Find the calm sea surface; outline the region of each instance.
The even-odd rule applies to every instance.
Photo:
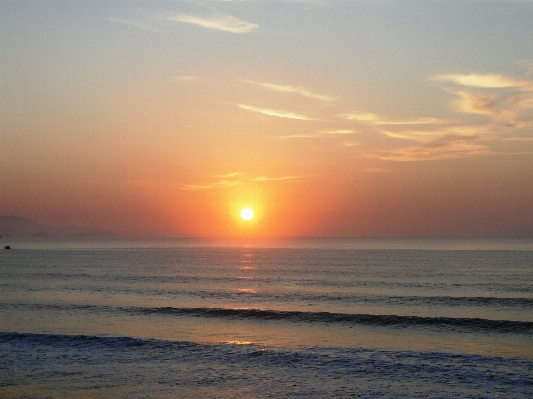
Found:
[[[179,238],[153,239],[136,238],[2,239],[2,245],[11,245],[12,250],[0,250],[0,398],[205,398],[296,397],[319,398],[353,397],[422,398],[533,398],[533,239],[400,239],[317,238],[242,243]]]

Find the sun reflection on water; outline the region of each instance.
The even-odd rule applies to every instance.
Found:
[[[244,341],[234,340],[232,341],[228,341],[224,342],[227,344],[244,345],[251,345],[254,343],[251,341]]]
[[[253,258],[253,253],[247,250],[245,250],[242,254],[241,252],[240,262],[237,268],[241,271],[246,271],[247,273],[240,274],[235,277],[239,280],[253,280],[254,278],[251,272],[256,270],[255,262]],[[237,288],[237,292],[243,294],[253,294],[257,293],[257,289],[248,287]]]

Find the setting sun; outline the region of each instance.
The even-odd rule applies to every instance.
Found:
[[[243,208],[240,213],[241,218],[245,220],[251,220],[254,216],[254,212],[252,209],[248,208]]]

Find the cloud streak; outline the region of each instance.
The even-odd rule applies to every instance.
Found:
[[[525,90],[533,90],[533,81],[529,80],[518,79],[502,75],[494,74],[441,74],[433,77],[433,80],[440,81],[448,81],[463,86],[481,88],[500,88],[498,89],[511,88]]]
[[[486,126],[454,126],[452,127],[430,130],[407,130],[396,132],[398,131],[381,130],[382,133],[389,137],[393,138],[417,141],[421,143],[426,143],[447,136],[452,135],[458,137],[467,137],[485,135],[487,130]]]
[[[300,176],[288,175],[290,176],[272,177],[261,176],[250,179],[255,182],[299,182],[305,180],[306,176]]]
[[[288,135],[276,136],[276,139],[280,140],[297,139],[301,139],[312,138],[321,137],[321,135],[315,134],[297,134],[295,135]]]
[[[305,88],[301,87],[297,87],[288,85],[281,85],[269,83],[256,82],[247,80],[241,80],[242,82],[254,85],[273,91],[285,93],[295,93],[306,97],[323,101],[335,101],[336,97],[314,93]]]
[[[245,173],[242,172],[233,172],[229,173],[220,175],[214,175],[214,177],[221,178],[230,178],[234,177],[241,176]]]
[[[427,117],[412,119],[399,120],[383,118],[376,114],[372,113],[350,113],[348,114],[341,114],[340,116],[347,120],[354,120],[371,124],[376,125],[407,125],[430,124],[440,124],[445,122],[437,118]]]
[[[305,134],[284,135],[276,136],[276,139],[281,140],[296,139],[317,138],[336,135],[349,135],[359,133],[355,131],[350,129],[340,129],[336,130],[324,130],[319,132],[315,134]]]
[[[263,176],[250,177],[248,178],[244,177],[245,173],[241,172],[235,172],[222,175],[214,175],[215,178],[223,178],[220,180],[203,184],[188,184],[179,186],[181,190],[190,191],[198,191],[214,189],[223,189],[238,186],[247,183],[267,183],[271,182],[292,183],[301,182],[307,180],[310,176],[305,176],[289,175],[273,177]]]
[[[472,93],[463,91],[459,91],[455,93],[459,98],[453,102],[459,111],[467,113],[480,114],[507,121],[513,124],[516,117],[518,113],[496,106],[497,96],[478,93]]]
[[[416,161],[433,161],[447,159],[454,159],[472,156],[493,154],[493,151],[486,145],[480,142],[481,137],[477,136],[463,136],[450,134],[424,144],[410,147],[386,151],[372,151],[365,154],[366,157],[389,161],[411,162]]]
[[[190,185],[192,184],[183,185],[179,188],[186,191],[194,191],[207,190],[217,188],[228,188],[237,186],[243,183],[239,180],[222,180],[220,181],[198,185]]]
[[[358,132],[350,129],[338,129],[336,130],[324,130],[319,133],[321,133],[331,135],[337,135],[354,134]]]
[[[312,121],[317,119],[311,118],[307,116],[286,111],[280,110],[275,110],[263,108],[260,108],[244,104],[240,104],[237,106],[241,109],[258,113],[270,116],[300,120]]]
[[[524,77],[518,78],[496,74],[444,74],[433,76],[432,80],[450,83],[462,88],[445,88],[443,89],[457,97],[451,104],[460,112],[487,116],[496,121],[503,122],[510,126],[523,127],[524,123],[522,111],[533,108],[533,80]]]
[[[259,28],[259,25],[242,20],[230,15],[222,15],[210,17],[201,17],[185,14],[177,14],[164,18],[171,21],[176,21],[196,25],[208,29],[216,30],[240,34],[245,33],[249,33]]]

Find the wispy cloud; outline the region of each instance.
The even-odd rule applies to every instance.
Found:
[[[107,18],[108,21],[136,27],[145,30],[155,32],[160,32],[159,29],[154,28],[154,25],[160,26],[162,21],[179,22],[193,24],[204,28],[234,33],[249,33],[259,28],[259,25],[238,19],[238,18],[228,14],[217,14],[206,16],[197,16],[180,13],[163,13],[165,14],[146,16],[132,19],[120,18]]]
[[[335,130],[323,130],[313,134],[313,133],[306,134],[306,133],[301,134],[285,135],[276,136],[275,138],[279,140],[297,139],[301,139],[316,138],[325,137],[329,135],[348,135],[357,133],[356,131],[349,129],[339,129]]]
[[[439,131],[419,131],[413,130],[397,132],[393,131],[386,130],[382,130],[381,133],[382,133],[389,137],[394,138],[400,139],[411,140],[422,142],[433,140],[436,136],[440,137],[443,133]]]
[[[288,175],[271,177],[265,176],[245,177],[245,173],[241,172],[235,172],[221,175],[214,175],[213,177],[223,179],[203,184],[191,184],[181,185],[180,189],[187,191],[194,191],[216,189],[223,189],[237,186],[248,183],[266,183],[270,182],[293,183],[305,181],[310,177],[308,176]]]
[[[181,190],[190,191],[194,191],[205,190],[213,188],[213,186],[209,184],[204,185],[200,185],[184,184],[186,185],[181,185],[180,188]]]
[[[344,141],[342,145],[348,147],[353,147],[361,145],[360,142],[350,142],[346,141],[345,143]]]
[[[208,17],[201,17],[185,14],[176,14],[165,17],[167,20],[193,24],[204,28],[234,33],[248,33],[257,29],[260,25],[241,20],[233,16],[227,14]]]
[[[287,176],[275,177],[271,177],[261,176],[252,178],[251,180],[255,182],[299,182],[304,180],[308,177],[304,176],[300,176],[291,175]]]
[[[533,80],[526,77],[519,78],[496,74],[473,74],[443,74],[434,76],[432,80],[445,82],[459,87],[443,87],[443,89],[457,97],[452,103],[456,110],[465,113],[484,115],[496,121],[503,122],[510,126],[520,127],[525,125],[523,111],[533,108]]]
[[[302,87],[298,87],[287,85],[283,85],[268,83],[258,82],[247,80],[241,80],[242,82],[250,84],[256,85],[269,90],[274,91],[285,93],[295,93],[306,97],[323,101],[334,101],[336,97],[326,95],[318,94],[314,93],[307,89]]]
[[[348,114],[341,114],[340,116],[348,120],[356,120],[356,121],[368,123],[376,125],[407,125],[430,124],[438,124],[446,122],[437,118],[427,117],[412,119],[407,119],[401,120],[384,118],[376,114],[372,113],[350,113]]]
[[[359,121],[375,123],[375,122],[380,120],[379,116],[377,114],[371,113],[353,113],[349,114],[341,114],[340,116],[348,120],[355,120]]]
[[[440,81],[445,81],[452,82],[459,85],[480,88],[512,88],[524,90],[533,90],[533,81],[529,80],[519,79],[502,75],[494,74],[441,74],[433,77],[433,80]]]
[[[180,186],[181,190],[192,191],[207,190],[217,188],[228,188],[237,186],[242,184],[242,181],[238,180],[230,180],[226,179],[226,180],[217,181],[215,182],[197,185],[193,185],[189,184]]]
[[[382,133],[389,137],[414,141],[421,143],[427,143],[432,142],[446,136],[451,137],[451,136],[458,137],[487,137],[489,128],[483,125],[455,125],[457,126],[442,127],[438,129],[416,130],[407,130],[399,131],[381,130]]]
[[[314,138],[319,137],[322,135],[314,134],[298,134],[294,135],[286,135],[276,136],[275,138],[279,140],[299,139]]]
[[[214,175],[214,177],[221,178],[230,178],[244,175],[244,172],[230,172],[230,173],[218,175]]]
[[[370,158],[376,158],[382,160],[388,160],[405,162],[412,161],[433,161],[437,160],[462,158],[471,156],[492,154],[494,152],[476,136],[461,136],[450,134],[425,144],[404,148],[385,151],[371,151],[365,155]]]
[[[489,116],[498,119],[504,120],[512,124],[517,117],[517,113],[503,108],[496,105],[497,97],[498,96],[479,93],[474,93],[462,91],[457,91],[455,94],[459,97],[454,103],[459,111],[467,113],[479,114]]]
[[[530,129],[533,125],[533,81],[527,74],[521,77],[517,77],[494,74],[472,74],[444,74],[432,76],[430,80],[442,82],[442,89],[455,97],[450,103],[455,110],[465,114],[482,115],[489,118],[489,122],[481,123],[478,118],[470,120],[449,118],[443,119],[428,117],[404,119],[391,118],[373,113],[359,112],[340,114],[343,119],[357,122],[365,126],[364,129],[357,125],[360,130],[372,134],[381,134],[398,140],[387,141],[387,145],[377,140],[375,146],[365,146],[358,148],[357,152],[363,156],[389,161],[429,161],[495,154],[515,154],[509,152],[509,145],[503,146],[504,142],[512,142],[523,143],[523,154],[532,153],[524,147],[532,142],[529,138]],[[522,62],[525,68],[529,63]]]
[[[316,120],[307,116],[286,111],[280,110],[276,110],[261,108],[243,104],[239,104],[238,107],[242,109],[266,115],[292,119],[312,121],[312,120]]]
[[[358,132],[350,129],[338,129],[336,130],[324,130],[319,133],[321,133],[331,135],[335,135],[354,134]]]

